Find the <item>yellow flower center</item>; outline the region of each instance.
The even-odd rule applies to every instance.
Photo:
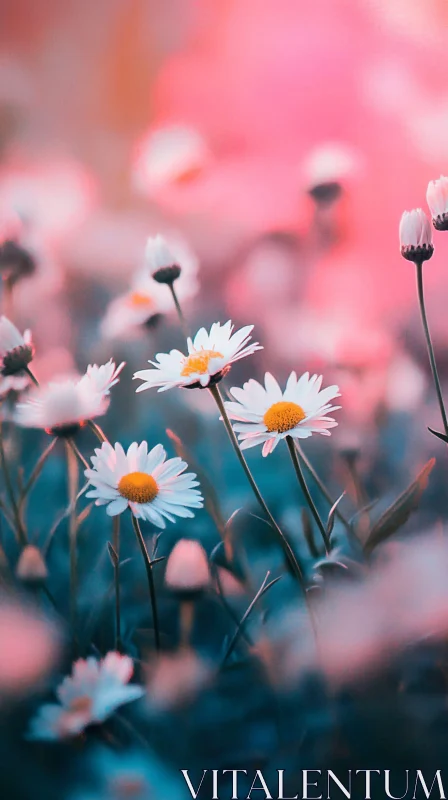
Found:
[[[130,501],[143,504],[152,502],[158,494],[159,488],[156,481],[151,475],[141,472],[136,471],[123,476],[118,483],[118,490],[123,497]]]
[[[139,292],[134,292],[129,295],[129,304],[134,307],[141,307],[150,306],[153,304],[150,296],[146,294]]]
[[[202,350],[188,355],[181,373],[182,377],[188,377],[194,374],[205,374],[208,370],[210,361],[215,358],[225,358],[220,352],[212,350]]]
[[[305,419],[306,415],[301,406],[293,402],[285,401],[279,401],[271,406],[264,415],[263,420],[269,432],[273,432],[284,433],[292,429]]]

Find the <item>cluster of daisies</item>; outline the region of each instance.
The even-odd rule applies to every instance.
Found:
[[[88,495],[112,517],[129,510],[136,520],[143,520],[161,529],[178,518],[193,517],[196,510],[204,506],[196,474],[187,471],[188,465],[180,457],[168,458],[161,443],[149,448],[147,442],[133,442],[125,452],[120,442],[111,445],[95,421],[107,412],[111,399],[111,391],[121,378],[124,362],[117,366],[112,359],[102,365],[89,365],[84,375],[60,378],[41,386],[32,372],[34,346],[30,332],[22,334],[9,319],[0,317],[0,398],[14,391],[21,399],[14,404],[13,420],[23,427],[41,429],[72,444],[78,430],[85,425],[92,427],[101,441],[84,473],[90,488]],[[306,373],[299,378],[292,372],[283,391],[272,374],[266,373],[263,385],[252,379],[241,388],[230,388],[231,400],[222,401],[221,412],[231,420],[242,449],[262,445],[263,455],[269,455],[283,438],[302,439],[317,433],[329,435],[336,422],[330,414],[339,408],[332,403],[339,394],[337,385],[322,389],[322,377]],[[132,675],[132,660],[113,651],[102,660],[91,658],[75,662],[72,676],[65,678],[57,692],[59,703],[43,705],[31,724],[30,738],[51,739],[77,735],[89,725],[100,723],[121,705],[142,696],[145,689],[129,683]],[[217,385],[230,371],[232,364],[263,348],[252,340],[252,325],[236,330],[229,320],[226,324],[214,323],[208,332],[204,327],[186,341],[186,352],[174,350],[156,355],[149,368],[135,373],[134,379],[141,381],[137,393],[154,387],[163,392],[172,388],[205,389],[219,393]],[[170,303],[179,304],[180,295],[173,287],[181,279],[183,268],[176,254],[161,236],[148,242],[146,274],[140,276],[129,296],[120,299],[122,319],[136,325],[148,322],[149,296],[155,286],[166,294]],[[209,570],[207,556],[199,542],[180,540],[168,559],[165,581],[170,588],[199,590],[207,585]],[[129,314],[132,307],[136,313],[131,319]]]

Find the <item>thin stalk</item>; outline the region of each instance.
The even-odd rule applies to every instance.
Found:
[[[327,555],[330,551],[331,547],[328,535],[307,486],[302,470],[292,437],[287,436],[286,441],[294,468],[301,488],[304,494],[312,515],[318,526],[324,542]]]
[[[121,625],[120,590],[120,516],[116,515],[113,519],[113,545],[118,560],[114,566],[115,590],[115,616],[116,638],[115,648],[118,652],[122,652]]]
[[[140,546],[144,561],[148,580],[149,591],[152,610],[156,650],[160,652],[160,637],[158,617],[157,602],[153,572],[152,562],[148,552],[146,546],[141,530],[138,519],[131,513],[133,528]]]
[[[79,460],[85,469],[89,469],[89,465],[87,461],[82,454],[72,438],[69,438],[66,440],[68,445],[74,454]]]
[[[77,460],[69,442],[66,445],[69,501],[70,506],[69,521],[69,542],[70,564],[70,617],[72,632],[73,649],[76,658],[78,649],[78,631],[77,608],[78,578],[77,549],[77,529],[76,504],[78,481],[78,465]]]
[[[321,493],[332,508],[334,504],[334,501],[331,496],[326,487],[311,463],[296,440],[295,444],[298,455],[315,482]],[[346,528],[351,533],[350,521],[343,515],[338,506],[335,510],[335,516],[339,518]]]
[[[8,319],[12,320],[14,315],[14,282],[12,277],[6,277],[3,282],[3,313]]]
[[[183,333],[187,340],[189,336],[188,326],[179,301],[174,285],[174,281],[167,284],[170,290],[176,310]]]
[[[89,427],[101,443],[107,442],[108,440],[106,436],[99,425],[92,420],[88,420],[88,425]]]
[[[228,646],[220,668],[224,666],[232,653],[239,638],[244,629],[244,626],[247,620],[259,599],[276,583],[282,578],[278,577],[268,583],[267,582],[271,572],[268,571],[260,587],[240,621],[236,630]]]
[[[306,588],[303,574],[298,561],[287,539],[274,519],[266,504],[254,479],[240,447],[224,405],[223,399],[217,384],[210,386],[209,390],[217,405],[225,425],[230,440],[240,463],[244,471],[255,496],[260,506],[279,538],[287,559],[304,593],[306,594]]]
[[[51,453],[58,439],[54,437],[39,458],[28,480],[22,489],[19,504],[19,509],[22,519],[23,508],[26,498],[40,474],[47,459]]]
[[[39,386],[39,383],[37,379],[31,370],[27,365],[25,368],[24,366],[24,371],[27,373],[34,385]]]
[[[418,296],[420,312],[427,346],[430,364],[435,387],[441,415],[445,434],[448,438],[448,422],[443,399],[433,347],[426,312],[424,296],[423,281],[423,267],[422,262],[415,262],[416,270]]]
[[[15,524],[17,536],[18,540],[22,547],[26,546],[27,542],[27,538],[26,531],[22,523],[18,504],[16,499],[5,451],[4,447],[2,426],[0,421],[0,463],[4,476],[6,489],[11,506]]]

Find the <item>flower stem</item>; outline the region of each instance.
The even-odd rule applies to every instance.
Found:
[[[106,436],[100,426],[92,420],[88,420],[88,425],[89,427],[101,443],[107,442],[108,440]]]
[[[189,336],[188,328],[185,317],[182,310],[174,285],[174,281],[167,284],[171,292],[173,300],[177,313],[182,329],[184,335],[187,340]]]
[[[303,451],[297,440],[295,446],[299,457],[312,477],[320,491],[332,508],[334,504],[334,501],[331,496],[322,480],[306,455]],[[352,533],[350,523],[343,513],[337,507],[335,510],[335,516],[339,518],[350,534]]]
[[[422,262],[415,262],[416,270],[418,297],[420,310],[422,321],[428,352],[431,369],[434,382],[441,415],[445,434],[448,438],[448,422],[443,399],[436,363],[431,337],[426,312],[423,285],[423,267]]]
[[[74,655],[77,656],[78,646],[77,594],[78,590],[77,540],[77,529],[76,504],[78,481],[78,466],[76,455],[68,441],[66,447],[67,460],[69,500],[70,507],[69,522],[69,541],[70,563],[70,615]]]
[[[328,535],[307,486],[302,470],[292,437],[287,436],[286,441],[297,478],[311,512],[318,526],[322,536],[327,554],[330,552],[331,547]]]
[[[264,513],[279,537],[288,562],[302,589],[306,593],[305,583],[303,573],[298,561],[286,537],[274,519],[266,504],[254,479],[244,456],[241,450],[229,418],[227,414],[219,388],[217,384],[209,386],[209,390],[215,401],[220,412],[230,440],[255,496]]]
[[[147,574],[150,598],[153,617],[154,633],[156,650],[160,652],[160,637],[158,617],[157,603],[152,563],[142,534],[138,519],[132,514],[131,514],[134,531],[140,546],[144,561]]]
[[[27,544],[27,538],[26,531],[22,522],[19,507],[16,499],[5,451],[4,447],[2,426],[0,421],[0,465],[3,471],[6,489],[12,509],[18,540],[22,547]]]
[[[122,652],[121,625],[120,590],[120,516],[116,515],[113,519],[113,545],[118,560],[114,566],[115,592],[115,615],[116,637],[115,648],[118,652]]]

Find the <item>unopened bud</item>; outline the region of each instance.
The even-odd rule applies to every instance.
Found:
[[[27,545],[23,549],[16,567],[16,576],[24,582],[32,584],[38,584],[44,582],[48,576],[48,571],[44,559],[40,550],[35,545]]]
[[[157,236],[148,238],[145,255],[148,268],[153,278],[159,283],[171,284],[181,275],[181,268],[165,239],[159,233]]]
[[[182,539],[174,547],[168,559],[165,576],[165,581],[168,588],[175,592],[185,596],[190,596],[202,591],[208,587],[210,582],[210,570],[206,553],[200,542]]]

